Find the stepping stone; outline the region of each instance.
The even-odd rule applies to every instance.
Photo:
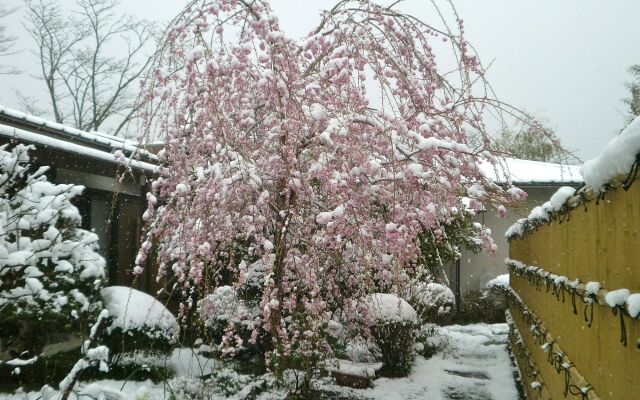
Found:
[[[463,371],[449,370],[445,369],[445,370],[448,374],[462,377],[467,378],[472,378],[486,380],[490,379],[488,375],[485,372],[481,371]]]
[[[484,388],[480,386],[475,385],[468,387],[456,387],[450,386],[444,389],[442,393],[445,400],[493,400],[493,399],[489,392]]]
[[[489,352],[481,352],[478,351],[474,352],[469,352],[461,353],[453,357],[457,360],[468,358],[468,359],[481,360],[495,359],[496,357],[495,355]]]

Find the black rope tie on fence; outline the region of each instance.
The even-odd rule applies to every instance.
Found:
[[[569,289],[569,290],[571,294],[571,301],[574,315],[578,315],[577,307],[576,302],[576,291],[577,293],[576,287],[571,286]]]
[[[583,303],[585,304],[584,311],[584,317],[586,323],[587,321],[587,327],[591,328],[593,321],[593,312],[595,295],[593,294],[586,294],[586,295],[582,297]],[[590,309],[590,316],[587,315],[587,310]]]
[[[572,384],[569,387],[569,393],[570,393],[574,396],[581,396],[581,400],[589,400],[588,392],[593,389],[590,385],[585,386],[581,388],[576,385]]]
[[[620,342],[626,347],[627,346],[626,331],[626,326],[624,320],[624,306],[617,305],[617,306],[611,308],[614,315],[615,316],[619,314],[620,318],[621,334],[620,338]]]
[[[562,359],[564,354],[560,352],[553,352],[553,349],[550,349],[548,356],[548,361],[556,371],[559,374],[562,370],[562,363],[563,363]]]
[[[550,274],[547,272],[545,272],[544,275],[541,275],[538,280],[537,285],[537,289],[540,293],[542,291],[542,287],[546,284],[546,277]]]
[[[564,391],[563,393],[565,398],[567,397],[570,390],[570,385],[571,387],[570,380],[570,374],[569,369],[574,365],[570,363],[563,363],[562,362],[561,367],[564,372],[564,382],[565,386]]]
[[[623,183],[622,187],[623,187],[625,191],[627,191],[635,180],[637,176],[638,168],[638,166],[640,162],[640,153],[636,155],[636,158],[631,170]]]
[[[562,292],[562,303],[565,303],[565,296],[564,285],[561,283],[557,284],[556,283],[553,292],[556,297],[556,301],[560,301],[560,295]]]
[[[584,212],[587,212],[587,203],[588,201],[584,193],[584,190],[580,190],[584,188],[584,184],[578,191],[578,195],[580,200],[580,202],[583,206],[584,210]]]

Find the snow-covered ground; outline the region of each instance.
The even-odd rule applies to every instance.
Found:
[[[321,390],[335,394],[327,398],[386,400],[519,400],[518,394],[506,345],[508,329],[506,324],[474,324],[465,326],[457,325],[441,328],[442,334],[448,338],[449,345],[442,351],[429,359],[418,357],[413,371],[409,377],[396,379],[381,378],[376,380],[374,388],[362,390],[340,387],[330,383],[321,384]],[[94,398],[121,400],[162,400],[171,398],[171,391],[167,385],[148,382],[128,382],[109,380],[101,381],[82,385],[79,392]],[[45,389],[41,392],[6,394],[0,394],[0,400],[59,400],[59,392]],[[184,364],[190,362],[183,352],[178,351],[170,359],[170,364]],[[279,399],[282,393],[264,393],[258,399]],[[243,397],[233,396],[229,399],[239,399]],[[186,371],[177,371],[179,376]]]
[[[412,374],[408,378],[393,379],[381,378],[375,381],[375,388],[362,390],[332,388],[340,393],[349,394],[356,398],[390,400],[517,400],[519,395],[515,384],[511,362],[506,347],[508,328],[506,324],[473,324],[471,325],[457,325],[440,328],[443,334],[449,336],[449,346],[442,352],[429,359],[418,357]]]

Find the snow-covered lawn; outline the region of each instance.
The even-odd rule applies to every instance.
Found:
[[[506,324],[473,324],[471,325],[455,325],[441,328],[449,343],[446,348],[429,359],[418,357],[413,371],[409,377],[396,379],[382,378],[376,380],[374,388],[362,390],[340,387],[327,381],[320,384],[320,389],[328,393],[328,398],[386,400],[408,400],[412,399],[439,400],[519,400],[518,394],[506,345],[508,328]],[[149,381],[143,382],[128,382],[109,380],[104,380],[82,385],[80,393],[97,398],[125,400],[158,400],[171,398],[171,391],[166,384],[155,384]],[[202,365],[190,365],[195,361],[187,354],[187,350],[176,350],[168,362],[179,375],[194,376],[193,368],[199,371]],[[14,400],[59,399],[59,393],[52,390],[43,390],[42,392],[20,393],[0,395],[0,400]],[[282,393],[263,393],[258,399],[278,399],[282,397]],[[228,399],[242,399],[237,394]],[[204,368],[209,373],[211,369],[207,364]],[[216,395],[212,398],[220,399],[224,398]]]

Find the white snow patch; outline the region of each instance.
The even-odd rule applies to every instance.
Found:
[[[605,295],[605,300],[610,307],[623,306],[630,295],[630,290],[622,288],[624,289],[621,289],[610,291]]]
[[[406,323],[404,322],[415,323],[417,320],[417,313],[409,303],[394,294],[377,293],[372,295],[371,295],[366,304],[372,318],[377,321],[385,323]]]
[[[627,309],[629,313],[632,318],[637,318],[640,314],[640,293],[634,293],[629,296],[626,300],[627,304]]]
[[[479,169],[483,174],[496,183],[512,183],[516,184],[529,183],[582,183],[582,177],[580,173],[580,167],[578,166],[509,158],[500,158],[496,166],[488,162],[483,162],[479,163]]]
[[[151,296],[142,292],[131,288],[120,286],[113,286],[102,289],[101,293],[104,303],[105,308],[109,311],[109,315],[114,318],[107,330],[108,334],[117,328],[121,328],[123,332],[136,329],[146,332],[150,335],[158,338],[162,337],[167,339],[171,342],[177,341],[179,334],[179,326],[177,320],[169,310],[157,300]]]
[[[601,284],[598,282],[591,281],[586,283],[585,288],[587,294],[595,296],[599,292],[601,288]]]
[[[617,176],[627,174],[631,169],[636,160],[636,156],[640,151],[640,117],[636,117],[619,135],[614,137],[604,148],[598,157],[585,162],[580,171],[583,176],[586,184],[597,190],[603,190],[604,185]]]
[[[493,279],[489,281],[486,285],[487,288],[498,287],[509,287],[509,281],[510,283],[509,274],[502,274],[504,275],[500,275]]]

